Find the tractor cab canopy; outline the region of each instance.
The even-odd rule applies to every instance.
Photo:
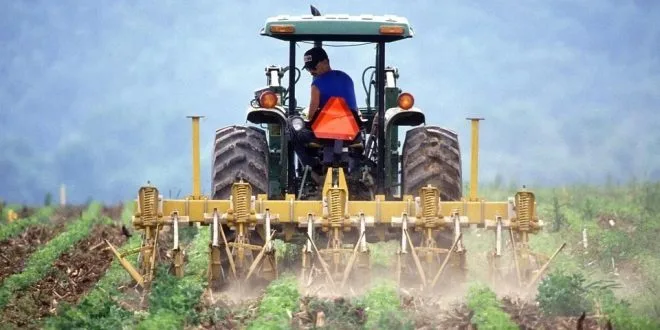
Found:
[[[340,14],[336,15],[302,15],[298,16],[282,15],[268,18],[260,34],[286,41],[335,41],[358,42],[391,42],[413,37],[414,32],[406,18],[392,15],[375,16],[371,15],[353,15]]]

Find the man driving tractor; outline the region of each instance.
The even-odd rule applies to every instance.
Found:
[[[304,57],[304,69],[310,72],[313,78],[311,86],[311,93],[308,118],[310,124],[298,131],[291,129],[290,130],[295,151],[304,166],[308,165],[312,168],[313,172],[321,172],[323,164],[315,160],[308,151],[308,144],[317,138],[310,127],[318,117],[320,112],[326,105],[331,97],[338,97],[343,99],[354,115],[356,119],[360,117],[356,100],[353,81],[349,75],[342,71],[332,69],[329,62],[329,58],[326,52],[320,47],[314,47],[305,52]]]

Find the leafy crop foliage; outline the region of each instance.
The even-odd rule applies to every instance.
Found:
[[[623,299],[617,299],[612,289],[617,286],[606,281],[599,281],[587,282],[586,278],[580,273],[567,274],[560,271],[555,271],[547,276],[540,284],[537,299],[540,308],[544,314],[552,316],[576,316],[586,312],[595,312],[596,302],[600,308],[600,313],[606,315],[617,329],[660,329],[660,321],[636,315],[630,310],[630,303]]]
[[[29,217],[25,219],[20,219],[16,221],[0,226],[0,241],[13,237],[23,232],[27,228],[34,225],[44,224],[48,221],[53,212],[53,207],[45,207],[39,209],[36,213]]]
[[[80,219],[68,225],[65,231],[54,238],[40,249],[30,256],[26,263],[25,268],[22,272],[6,278],[3,286],[0,290],[0,307],[4,307],[8,302],[14,292],[24,289],[35,283],[45,276],[51,269],[52,264],[62,253],[66,251],[88,235],[93,225],[97,220],[101,206],[97,203],[92,203],[84,213]],[[106,218],[102,218],[106,221],[111,221]]]
[[[295,313],[298,309],[298,305],[300,294],[296,278],[292,275],[286,274],[269,284],[267,288],[264,296],[261,301],[257,314],[257,318],[251,323],[248,329],[291,329],[288,313]]]
[[[390,281],[384,280],[380,280],[375,282],[374,286],[362,298],[357,300],[357,305],[362,306],[367,314],[367,319],[364,325],[365,329],[414,329],[413,324],[401,310],[399,296],[396,290],[396,284]]]
[[[591,312],[593,305],[589,297],[589,291],[587,287],[585,278],[581,273],[566,274],[562,272],[553,272],[541,281],[538,287],[538,294],[537,299],[540,308],[546,315],[555,316],[576,316],[580,315],[584,312]]]
[[[601,305],[602,312],[610,319],[615,329],[633,330],[650,329],[660,329],[660,320],[637,315],[631,310],[631,305],[628,301],[621,299],[617,299],[611,290],[603,290],[598,293],[596,299]]]
[[[133,314],[117,305],[117,299],[121,294],[117,288],[121,284],[131,282],[131,278],[118,261],[115,259],[106,273],[97,283],[93,290],[84,297],[76,307],[62,303],[57,316],[47,319],[45,323],[45,328],[50,329],[117,329],[129,326],[132,322]],[[130,225],[133,208],[133,203],[126,203],[121,217],[124,225]],[[138,235],[133,235],[121,248],[122,250],[140,246],[142,238]],[[134,254],[126,257],[134,265],[138,255]]]
[[[467,305],[474,313],[471,322],[479,329],[518,329],[519,327],[513,322],[508,314],[503,311],[494,292],[492,291],[486,286],[482,284],[475,284],[470,287],[467,296]]]
[[[192,242],[192,246],[189,252],[184,277],[180,279],[169,273],[165,266],[160,267],[149,298],[149,315],[138,325],[136,329],[155,329],[182,328],[184,324],[199,324],[199,316],[194,307],[199,303],[201,294],[206,287],[206,275],[208,259],[208,239],[211,229],[207,226],[200,229]]]
[[[392,267],[395,263],[396,252],[400,246],[400,241],[396,240],[392,240],[390,241],[382,242],[368,243],[369,248],[370,252],[370,258],[371,266],[377,269],[388,269]]]
[[[297,265],[297,261],[298,261],[301,255],[302,248],[301,246],[278,239],[272,241],[278,265],[282,269],[288,269]]]

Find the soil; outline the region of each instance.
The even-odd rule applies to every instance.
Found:
[[[57,227],[53,228],[45,225],[39,225],[30,227],[18,236],[0,242],[0,282],[4,281],[4,279],[23,270],[28,257],[34,252],[43,244],[51,239],[61,231],[61,227]]]
[[[218,297],[212,296],[207,289],[202,297],[200,305],[197,307],[201,317],[199,326],[187,326],[186,330],[201,329],[243,329],[252,320],[256,317],[259,306],[260,298],[254,298],[237,301],[230,299],[222,299],[226,297]]]
[[[1,323],[18,328],[38,328],[40,320],[54,313],[58,305],[63,302],[74,304],[91,289],[98,280],[103,276],[113,260],[113,255],[105,246],[104,242],[105,238],[114,245],[121,245],[126,239],[119,226],[96,225],[92,230],[88,238],[82,240],[69,251],[64,253],[54,262],[52,271],[38,282],[16,294],[2,312],[2,318]]]
[[[121,217],[123,212],[124,206],[122,203],[118,203],[120,204],[111,205],[109,206],[105,205],[102,207],[101,214],[110,218],[116,221],[121,221]]]
[[[470,325],[473,314],[465,303],[457,301],[445,303],[444,306],[430,299],[415,299],[411,297],[403,297],[402,302],[404,308],[414,320],[416,329],[473,329],[475,325]],[[500,301],[503,311],[510,315],[512,321],[522,330],[533,329],[578,329],[578,323],[581,317],[550,317],[544,316],[536,304],[524,299],[505,296]],[[605,320],[599,320],[593,315],[586,315],[582,321],[582,329],[607,329]]]
[[[50,218],[50,223],[28,227],[24,232],[19,235],[0,242],[0,283],[7,277],[22,271],[29,256],[43,245],[62,232],[67,222],[78,218],[82,211],[82,207],[68,207],[55,210],[54,214]]]
[[[503,310],[509,314],[514,322],[519,325],[521,329],[578,329],[578,324],[580,321],[581,317],[544,317],[541,311],[535,303],[509,297],[505,297],[501,300]],[[600,320],[600,325],[598,318],[593,315],[584,315],[584,319],[581,321],[582,329],[606,329],[607,320]]]
[[[300,299],[300,311],[293,315],[293,329],[314,329],[318,327],[326,327],[330,329],[348,329],[361,327],[366,321],[367,313],[362,307],[353,305],[349,300],[342,297],[328,298],[313,297],[307,296]]]

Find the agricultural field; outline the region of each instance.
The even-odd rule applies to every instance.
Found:
[[[660,250],[660,184],[633,182],[625,185],[583,186],[535,188],[539,213],[547,226],[531,238],[532,250],[548,256],[563,243],[567,243],[536,285],[528,290],[518,289],[510,269],[498,278],[491,277],[487,257],[495,245],[494,232],[481,229],[468,229],[464,232],[468,272],[464,283],[439,282],[439,292],[421,294],[415,289],[400,288],[385,275],[392,274],[397,242],[370,243],[371,256],[369,281],[359,290],[338,295],[322,288],[310,289],[296,278],[300,246],[276,240],[280,277],[274,281],[241,290],[234,287],[212,293],[207,286],[208,253],[210,232],[208,227],[186,226],[180,229],[180,242],[185,248],[185,276],[177,279],[171,272],[171,231],[161,234],[160,261],[152,289],[141,291],[108,249],[105,240],[122,250],[139,247],[142,238],[131,226],[132,204],[105,206],[98,203],[61,208],[53,206],[28,207],[4,205],[0,231],[0,322],[3,329],[394,329],[575,329],[580,322],[583,329],[606,329],[608,322],[615,329],[660,329]],[[515,194],[515,186],[491,185],[482,186],[480,193],[485,199],[500,199]],[[6,215],[9,208],[20,210],[18,218],[8,221]],[[135,266],[137,254],[126,258]],[[503,260],[507,260],[507,239]]]

